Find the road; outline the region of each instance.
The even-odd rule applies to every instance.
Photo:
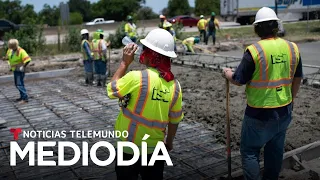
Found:
[[[221,22],[221,28],[224,29],[231,28],[240,27],[240,24],[233,22]],[[45,36],[46,40],[46,43],[49,44],[57,44],[58,40],[58,39],[57,35],[47,35]],[[141,34],[145,34],[152,30],[158,28],[155,26],[151,27],[138,28],[138,33]],[[193,28],[187,27],[186,26],[183,30],[183,31],[188,32],[196,32],[198,31],[197,27],[191,27]],[[115,33],[115,29],[113,30],[109,30],[105,31],[105,35],[108,36],[109,36],[109,34]],[[65,34],[62,34],[61,37],[61,41],[62,43],[65,37]],[[94,32],[89,32],[92,33]]]

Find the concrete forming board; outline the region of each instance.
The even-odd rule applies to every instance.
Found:
[[[82,86],[75,82],[71,82],[64,78],[57,78],[35,81],[27,81],[25,84],[30,97],[28,105],[19,105],[13,101],[19,96],[19,94],[13,83],[1,86],[2,79],[0,82],[0,117],[8,121],[5,128],[0,129],[0,179],[61,179],[116,179],[116,175],[114,169],[114,163],[106,167],[100,167],[93,164],[89,159],[89,166],[81,166],[82,159],[78,163],[70,167],[28,167],[28,157],[22,160],[17,157],[17,167],[9,167],[9,143],[12,139],[12,135],[8,130],[13,127],[21,127],[26,130],[113,130],[116,118],[119,111],[117,100],[111,100],[105,95],[104,88],[90,87]],[[216,142],[215,136],[215,132],[209,129],[203,124],[195,122],[181,122],[174,143],[174,150],[169,154],[175,166],[171,167],[165,166],[164,179],[213,179],[221,176],[227,173],[227,168],[225,156],[225,147]],[[115,139],[90,138],[84,139],[71,138],[61,139],[62,141],[71,141],[79,145],[84,141],[88,142],[90,147],[98,141],[105,140],[115,144]],[[108,159],[109,153],[107,150],[102,148],[98,150],[97,155],[99,159]],[[51,139],[26,139],[20,138],[17,142],[24,147],[29,140],[40,141],[53,140]],[[237,170],[240,166],[239,156],[237,154],[233,159],[233,168]],[[53,147],[54,155],[53,159],[57,160],[57,147]],[[68,156],[72,157],[73,151],[66,151]]]

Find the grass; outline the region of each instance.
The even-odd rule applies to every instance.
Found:
[[[287,39],[291,41],[305,41],[320,40],[320,21],[310,21],[309,24],[309,32],[308,30],[308,26],[307,22],[287,23],[283,25],[286,32],[286,36],[283,38]],[[255,34],[252,26],[246,26],[244,27],[228,29],[222,29],[219,31],[217,31],[217,38],[225,39],[226,35],[230,35],[231,39],[245,39],[249,38],[258,37]],[[183,39],[188,37],[200,35],[199,34],[198,32],[183,32],[180,38],[181,39]]]

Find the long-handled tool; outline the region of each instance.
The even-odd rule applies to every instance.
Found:
[[[109,45],[109,46],[108,50],[109,48],[108,55],[108,76],[107,74],[108,77],[111,76],[111,71],[110,67],[111,59],[111,45]]]
[[[226,133],[227,139],[226,137],[227,150],[227,154],[228,170],[228,179],[230,180],[232,179],[231,174],[231,155],[230,138],[230,125],[229,108],[229,98],[230,100],[229,91],[229,81],[230,80],[226,79],[226,118],[227,124],[226,129]]]

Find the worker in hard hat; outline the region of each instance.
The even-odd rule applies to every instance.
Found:
[[[174,50],[176,51],[176,38],[177,40],[176,35],[174,28],[173,28],[171,23],[167,21],[166,20],[163,24],[163,29],[167,30],[173,37],[175,42]]]
[[[200,42],[200,38],[198,37],[189,37],[182,41],[182,43],[184,46],[185,52],[195,53],[193,48],[194,44],[196,44]]]
[[[25,70],[28,64],[30,63],[31,59],[25,50],[19,46],[19,41],[16,39],[10,39],[8,42],[8,48],[5,59],[7,59],[10,66],[10,71],[13,71],[14,75],[14,80],[16,88],[18,89],[21,97],[15,100],[20,104],[23,104],[28,103],[28,97],[27,92],[24,85]]]
[[[202,16],[201,14],[200,19],[197,24],[197,26],[200,34],[199,38],[200,36],[200,41],[202,36],[203,38],[203,42],[206,42],[206,30],[207,20],[205,20],[203,14]]]
[[[81,47],[81,51],[83,55],[83,60],[85,71],[85,84],[88,85],[92,85],[93,81],[93,59],[91,53],[91,45],[89,41],[89,32],[87,29],[83,29],[80,31],[82,38]]]
[[[278,179],[282,164],[286,131],[292,119],[293,103],[298,92],[303,75],[301,58],[298,47],[295,43],[277,37],[279,19],[274,11],[267,7],[263,7],[257,13],[253,24],[255,33],[261,38],[261,40],[247,47],[240,64],[234,74],[230,68],[225,68],[223,75],[232,83],[236,85],[246,85],[247,105],[242,125],[240,149],[243,169],[245,179],[260,179],[260,169],[259,165],[260,151],[264,146],[264,164],[263,179]]]
[[[104,87],[106,83],[106,77],[108,73],[107,70],[107,45],[108,45],[104,39],[104,34],[103,30],[99,29],[95,32],[94,38],[92,42],[93,56],[95,69],[97,86],[102,86]]]
[[[215,12],[212,12],[211,15],[210,19],[207,20],[207,29],[206,42],[205,40],[206,45],[208,44],[208,40],[210,36],[212,36],[213,44],[214,45],[215,45],[216,39],[216,29],[220,29],[219,21],[218,20],[215,16],[216,16]]]
[[[159,18],[160,18],[160,22],[158,26],[159,28],[163,28],[163,26],[167,21],[165,16],[164,15],[160,15]]]
[[[168,151],[173,150],[173,142],[179,123],[183,119],[182,104],[182,94],[180,84],[171,71],[171,58],[178,57],[174,51],[174,40],[171,34],[165,30],[159,28],[149,32],[145,39],[140,41],[143,45],[143,50],[139,62],[147,67],[144,71],[131,71],[126,74],[126,72],[134,58],[134,54],[138,46],[132,43],[125,46],[123,53],[123,59],[118,69],[107,87],[107,93],[110,98],[117,98],[121,99],[120,103],[121,109],[118,117],[116,121],[115,129],[121,132],[125,131],[129,132],[128,137],[120,137],[120,141],[129,141],[135,143],[140,149],[142,141],[146,142],[148,146],[147,153],[147,161],[148,163],[157,144],[164,141]],[[116,162],[116,172],[118,180],[136,179],[140,173],[142,179],[163,179],[164,161],[160,160],[155,161],[154,166],[141,166],[141,155],[139,159],[135,164],[128,166],[118,166]],[[124,147],[123,156],[126,161],[133,158],[133,149]],[[150,136],[144,140],[146,134]]]
[[[137,38],[136,26],[133,22],[133,20],[132,16],[128,16],[127,18],[128,22],[125,25],[125,32],[126,36],[127,36],[134,42],[136,42]]]

